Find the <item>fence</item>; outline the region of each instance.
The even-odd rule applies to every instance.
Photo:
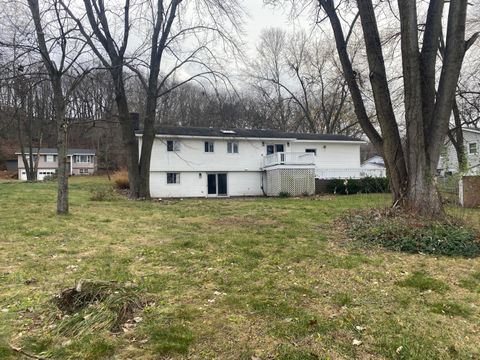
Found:
[[[316,178],[321,179],[359,179],[367,177],[386,177],[386,169],[375,169],[353,168],[331,168],[329,169],[317,168],[315,174]]]
[[[275,165],[311,165],[315,164],[315,156],[313,153],[299,152],[280,152],[271,154],[264,157],[264,167]]]
[[[436,179],[439,190],[444,200],[452,204],[459,204],[459,177],[455,176],[448,176],[446,177],[437,177]]]

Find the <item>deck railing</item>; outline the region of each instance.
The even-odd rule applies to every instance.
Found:
[[[267,155],[264,158],[264,167],[272,166],[277,165],[315,165],[315,153],[297,152],[278,152],[273,154]]]
[[[352,168],[316,168],[315,172],[316,178],[323,179],[358,179],[368,177],[386,177],[386,169],[374,169]]]

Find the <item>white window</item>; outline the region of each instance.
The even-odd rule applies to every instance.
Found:
[[[204,146],[205,152],[212,152],[213,154],[214,150],[214,142],[209,141],[205,141]]]
[[[477,154],[478,150],[477,147],[477,143],[475,142],[471,142],[473,143],[469,143],[469,154]]]
[[[92,163],[93,161],[93,156],[91,155],[75,155],[74,160],[77,163]]]
[[[180,182],[180,173],[167,173],[167,184],[179,184]]]
[[[57,160],[57,155],[44,155],[44,161],[47,162],[56,162]]]
[[[308,153],[314,153],[316,156],[317,152],[317,149],[306,149],[305,152]]]
[[[180,151],[180,141],[174,140],[168,140],[167,143],[167,151],[170,152],[176,152]]]
[[[239,151],[239,143],[236,141],[229,141],[231,142],[227,142],[227,152],[230,153],[238,153]]]

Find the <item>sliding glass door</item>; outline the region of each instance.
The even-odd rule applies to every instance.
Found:
[[[228,194],[227,183],[227,174],[225,173],[214,173],[210,174],[207,174],[207,185],[208,195],[211,196],[227,196]]]

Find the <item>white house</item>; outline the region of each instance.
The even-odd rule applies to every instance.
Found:
[[[480,129],[463,128],[464,143],[467,160],[467,174],[472,175],[480,174]],[[437,169],[437,173],[442,176],[459,172],[457,156],[455,148],[451,142],[447,139],[444,150],[440,159]]]
[[[365,160],[361,165],[361,169],[363,170],[371,176],[384,177],[386,177],[386,169],[385,165],[384,160],[380,155],[375,155]]]
[[[158,127],[153,145],[150,172],[151,197],[201,197],[277,195],[282,192],[287,192],[292,195],[311,194],[315,192],[315,179],[327,170],[332,171],[332,177],[346,169],[353,169],[360,172],[360,145],[365,142],[347,136],[337,135],[287,133],[271,130],[252,130],[244,129],[226,130],[211,128],[187,127]],[[142,132],[138,130],[137,134],[140,148]]]

